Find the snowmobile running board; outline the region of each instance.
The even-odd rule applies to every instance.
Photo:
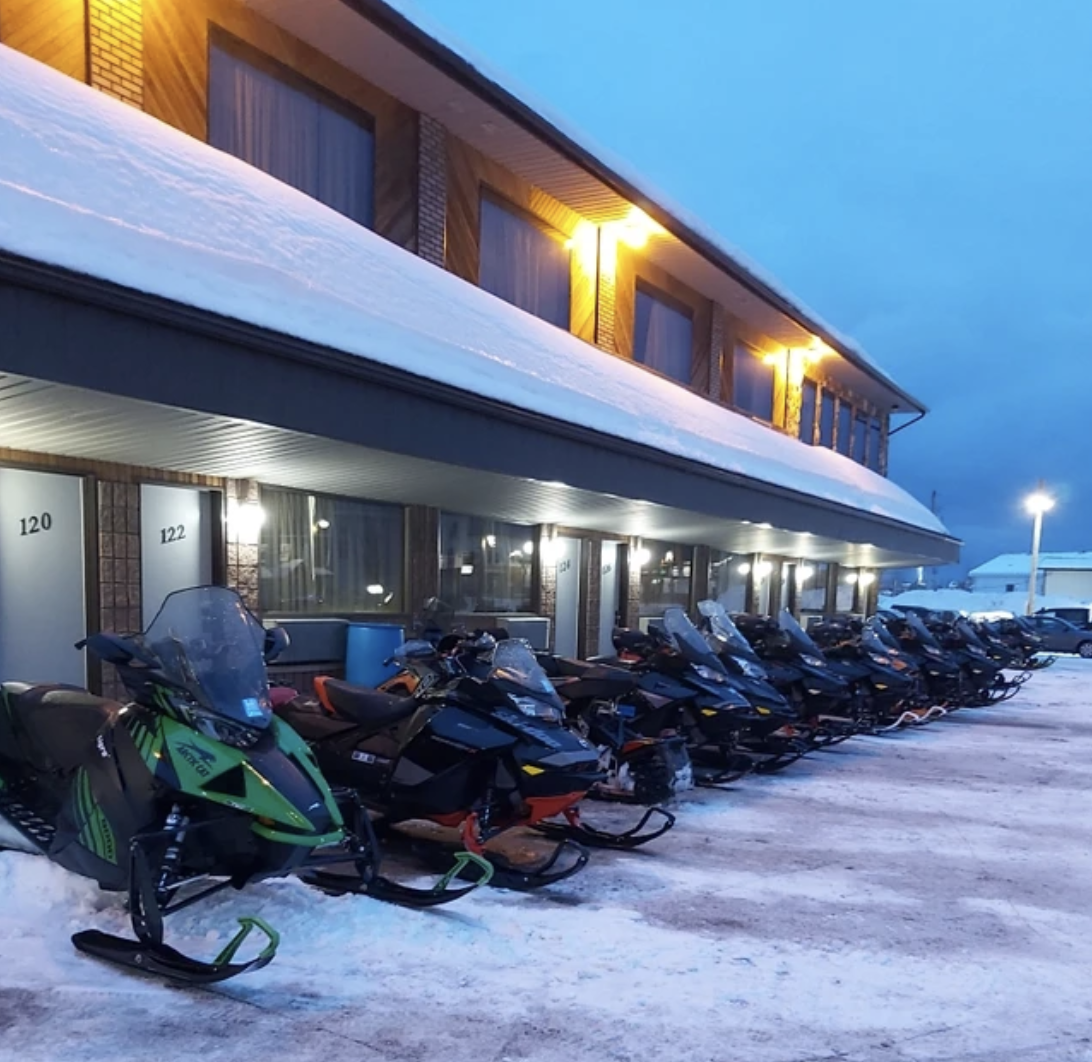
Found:
[[[572,840],[563,840],[555,846],[548,856],[535,863],[521,864],[513,861],[501,854],[482,850],[477,857],[489,863],[493,873],[488,882],[492,887],[522,892],[527,892],[555,884],[578,873],[585,867],[590,857],[586,848]],[[441,841],[417,838],[405,838],[405,849],[432,866],[441,865],[451,858],[453,850],[451,845]],[[571,855],[571,862],[563,860],[565,855]]]
[[[563,812],[566,823],[550,822],[540,823],[531,828],[544,835],[553,838],[563,838],[593,847],[614,850],[630,850],[656,839],[670,830],[675,824],[675,816],[659,807],[649,807],[636,825],[620,833],[611,833],[583,823],[577,809],[569,809]],[[662,822],[648,833],[640,833],[654,816],[659,816]]]

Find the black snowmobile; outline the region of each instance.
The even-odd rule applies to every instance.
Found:
[[[583,823],[576,805],[603,777],[597,750],[564,726],[564,707],[526,641],[481,635],[457,640],[444,652],[423,639],[405,644],[398,654],[404,675],[416,675],[415,693],[401,697],[328,678],[315,679],[315,697],[300,696],[275,710],[308,740],[325,774],[337,784],[352,787],[385,828],[417,820],[459,829],[463,844],[494,867],[493,885],[517,889],[537,888],[564,879],[582,868],[589,858],[584,843],[602,847],[632,847],[660,835],[674,823],[670,815],[652,835],[609,835]],[[530,867],[483,846],[502,832],[527,825],[559,842],[547,858]],[[436,847],[418,839],[411,847],[429,857]],[[565,822],[547,821],[560,815]]]
[[[765,704],[761,697],[753,703],[681,607],[668,607],[661,622],[650,624],[648,633],[617,629],[614,638],[620,661],[628,663],[638,675],[639,696],[632,699],[637,709],[631,725],[640,733],[655,736],[676,731],[686,739],[698,785],[717,787],[732,783],[751,771],[770,772],[786,766],[807,752],[810,746],[792,731],[795,715],[776,694]]]
[[[1003,673],[1003,664],[991,658],[988,650],[967,618],[959,614],[949,617],[932,615],[921,621],[928,628],[942,648],[957,660],[963,672],[968,693],[964,703],[970,707],[983,707],[1010,699],[1017,694],[1031,672],[1027,672],[1009,679]]]
[[[77,949],[112,963],[186,983],[210,983],[265,966],[278,946],[277,933],[259,918],[243,918],[237,934],[211,963],[185,956],[164,942],[164,917],[226,888],[293,873],[330,892],[360,892],[415,906],[430,906],[455,899],[476,887],[446,889],[464,859],[432,890],[410,889],[378,876],[379,851],[365,817],[357,815],[351,829],[303,740],[272,715],[263,655],[272,656],[288,642],[282,631],[267,634],[233,591],[204,586],[171,594],[143,635],[96,634],[79,644],[115,667],[134,700],[123,706],[74,687],[7,682],[0,685],[0,813],[34,849],[71,871],[97,881],[106,890],[128,892],[134,942],[95,930],[78,932],[72,939]],[[252,959],[235,961],[243,942],[254,929],[265,936],[265,947]],[[482,881],[491,869],[478,860]]]
[[[1017,658],[1017,667],[1022,670],[1040,670],[1050,666],[1056,661],[1056,656],[1044,655],[1042,637],[1025,617],[1015,616],[996,620],[985,625],[997,639],[1010,648]]]
[[[912,611],[882,610],[870,619],[870,623],[879,635],[912,660],[918,668],[934,711],[945,713],[958,709],[968,701],[971,691],[958,660],[943,649],[919,617]]]

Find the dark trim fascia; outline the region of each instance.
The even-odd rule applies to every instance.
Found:
[[[375,25],[383,32],[498,110],[528,132],[545,142],[572,163],[579,166],[624,199],[637,206],[679,239],[721,269],[752,294],[773,306],[787,317],[837,351],[849,362],[898,396],[911,410],[927,414],[928,408],[898,385],[884,373],[839,340],[803,310],[743,266],[706,237],[681,221],[593,155],[556,126],[502,86],[488,77],[457,53],[428,34],[410,19],[381,0],[339,0],[345,5]]]
[[[708,480],[712,484],[739,488],[774,499],[821,510],[835,516],[871,524],[947,546],[959,545],[955,538],[689,460],[643,445],[515,407],[364,358],[327,348],[249,324],[22,257],[0,252],[0,284],[39,292],[134,319],[150,322],[181,332],[232,345],[299,365],[305,365],[407,394],[417,399],[438,403],[515,427],[528,429],[622,457]],[[23,368],[23,375],[35,375]]]

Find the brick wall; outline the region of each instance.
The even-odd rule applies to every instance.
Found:
[[[226,581],[228,586],[236,590],[251,609],[257,611],[260,607],[258,588],[259,580],[259,546],[253,534],[248,539],[241,534],[239,529],[229,518],[227,532],[226,569]],[[226,480],[226,500],[229,514],[236,505],[257,505],[261,499],[257,482],[253,480]]]
[[[88,0],[88,40],[90,47],[89,64],[90,84],[105,93],[139,108],[143,108],[144,99],[143,50],[143,0]]]
[[[441,267],[445,265],[447,195],[447,161],[446,128],[438,121],[424,114],[419,116],[417,254],[426,260]]]
[[[141,601],[140,508],[140,487],[136,484],[100,480],[97,485],[99,593],[100,606],[96,629],[123,632],[136,632],[142,629]],[[125,692],[112,665],[102,663],[101,668],[101,687],[104,696],[116,699],[125,699]]]
[[[617,352],[616,323],[616,306],[617,286],[616,267],[613,259],[615,254],[604,254],[603,241],[612,237],[604,237],[601,230],[598,237],[600,242],[599,249],[598,292],[596,311],[595,344],[600,348],[613,354]]]
[[[584,569],[582,573],[582,605],[583,611],[580,642],[578,648],[579,654],[585,658],[598,653],[600,629],[600,612],[602,573],[602,542],[597,538],[584,540],[582,550]]]
[[[720,401],[722,391],[722,378],[725,353],[725,315],[723,306],[713,302],[711,320],[710,353],[709,396],[715,401]]]

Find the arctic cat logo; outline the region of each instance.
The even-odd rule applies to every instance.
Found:
[[[190,743],[181,743],[176,746],[176,750],[180,757],[192,766],[197,774],[203,778],[208,777],[211,773],[209,765],[216,763],[216,756],[207,750]]]

